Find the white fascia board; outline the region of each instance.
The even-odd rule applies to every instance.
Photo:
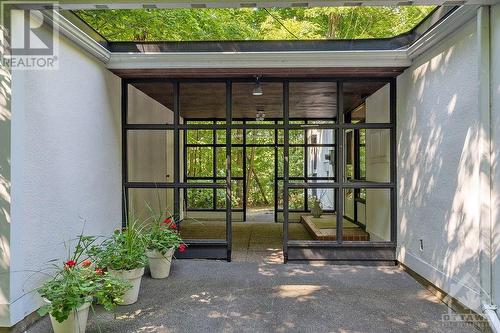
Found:
[[[52,11],[53,16],[45,15],[44,14],[44,18],[52,22],[53,26],[57,27],[58,32],[62,34],[79,46],[104,63],[106,63],[110,60],[111,54],[107,48],[100,44],[94,39],[76,26],[59,13],[57,10]]]
[[[107,65],[108,69],[137,69],[194,68],[274,68],[297,67],[406,67],[411,65],[405,50],[392,50],[388,51],[301,51],[279,52],[184,52],[162,53],[112,53],[111,58]]]
[[[464,24],[475,16],[478,6],[462,6],[428,31],[408,48],[396,50],[325,51],[294,51],[272,52],[194,52],[130,53],[110,52],[103,46],[62,16],[56,13],[56,22],[61,32],[71,40],[107,65],[108,69],[203,68],[263,68],[310,67],[409,67],[414,59],[456,31]]]
[[[437,25],[428,30],[425,34],[407,48],[408,59],[412,60],[431,48],[445,38],[457,31],[464,24],[476,16],[477,10],[479,6],[470,5],[466,6],[462,6],[445,18]]]

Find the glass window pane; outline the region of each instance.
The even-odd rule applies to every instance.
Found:
[[[232,209],[243,209],[243,180],[232,180]],[[226,189],[217,189],[217,209],[226,209]]]
[[[164,83],[156,82],[154,83],[136,83],[128,85],[127,123],[131,124],[173,124],[173,87],[171,83]]]
[[[334,207],[335,189],[308,189],[308,206],[307,211],[295,212],[290,208],[288,230],[290,240],[336,240],[336,217]],[[290,203],[297,194],[297,191],[303,191],[303,189],[290,189],[288,199]],[[304,192],[298,192],[303,196]]]
[[[232,162],[231,163],[231,177],[243,177],[243,147],[233,147],[231,155]],[[217,177],[226,177],[226,147],[217,147]]]
[[[213,209],[213,189],[206,189],[192,188],[190,189],[186,189],[187,199],[187,209]]]
[[[213,147],[187,147],[187,173],[188,177],[213,177]]]
[[[139,224],[147,224],[151,223],[156,219],[161,217],[165,218],[173,215],[174,208],[173,205],[173,189],[160,189],[130,188],[128,191],[128,207],[129,221],[137,220]]]
[[[344,105],[345,123],[390,123],[390,84],[386,82],[345,82],[343,86],[344,90]]]
[[[390,182],[390,129],[362,129],[360,130],[347,130],[344,132],[345,138],[345,163],[345,180],[350,181],[363,180],[377,182]]]
[[[174,165],[173,150],[173,131],[164,131],[158,130],[154,131],[142,130],[132,130],[127,132],[128,180],[134,182],[173,182]]]
[[[202,206],[207,206],[208,210],[188,210],[185,204],[181,210],[182,220],[180,224],[180,231],[181,235],[185,240],[198,239],[211,239],[222,240],[226,239],[226,216],[224,211],[212,211],[213,206],[208,207],[210,199],[211,193],[213,193],[213,189],[181,189],[181,198],[184,198],[184,191],[190,192],[192,194],[186,194],[186,196],[193,198]]]
[[[344,189],[344,216],[343,233],[345,241],[390,241],[390,210],[391,206],[390,199],[390,189]]]
[[[333,129],[308,129],[307,132],[307,140],[308,144],[313,145],[317,144],[326,145],[333,145],[335,142],[335,130]]]
[[[274,144],[275,140],[275,130],[273,129],[247,129],[246,132],[246,143],[249,144]],[[268,123],[272,124],[272,121]],[[264,123],[266,122],[261,122]]]
[[[304,154],[305,148],[301,147],[289,147],[289,176],[292,177],[304,177]]]
[[[186,129],[187,137],[187,143],[190,144],[212,144],[213,142],[213,130],[189,129],[187,131]]]
[[[309,146],[307,151],[308,169],[308,176],[307,174],[309,180],[315,180],[315,178],[321,178],[322,181],[331,181],[335,180],[335,147],[325,147]]]

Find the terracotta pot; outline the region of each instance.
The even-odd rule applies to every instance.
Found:
[[[69,315],[67,319],[60,323],[51,315],[50,316],[51,321],[54,333],[85,333],[86,328],[89,309],[91,303],[84,303],[81,307],[77,309],[72,311]]]
[[[152,278],[156,279],[160,279],[165,278],[169,276],[171,264],[174,252],[174,248],[171,248],[164,254],[157,250],[149,250],[145,252],[149,260],[149,266]]]
[[[130,270],[118,270],[108,269],[108,273],[112,276],[119,278],[128,282],[132,285],[132,288],[126,291],[123,297],[123,302],[118,305],[129,305],[134,303],[137,301],[140,288],[141,281],[144,274],[144,268],[142,267]]]

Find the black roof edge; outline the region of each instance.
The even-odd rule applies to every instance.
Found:
[[[261,52],[306,51],[351,51],[374,50],[395,50],[404,48],[412,44],[430,29],[436,25],[460,6],[438,6],[418,24],[408,32],[390,38],[354,39],[310,40],[260,40],[246,41],[238,40],[216,41],[150,41],[146,42],[134,41],[109,41],[71,10],[61,11],[63,16],[111,52],[127,52],[134,53],[157,52]]]

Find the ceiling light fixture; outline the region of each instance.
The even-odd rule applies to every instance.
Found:
[[[252,94],[254,96],[261,96],[263,95],[263,91],[262,87],[260,83],[260,76],[256,76],[255,81],[255,85]]]
[[[264,121],[265,119],[266,114],[265,113],[263,109],[257,109],[256,116],[256,121]]]

